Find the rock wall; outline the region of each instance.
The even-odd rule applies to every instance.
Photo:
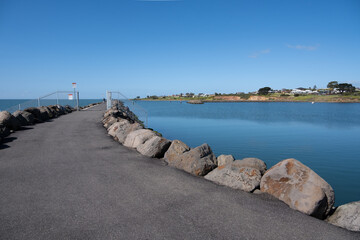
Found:
[[[185,171],[196,176],[202,176],[209,181],[235,189],[258,194],[269,194],[284,202],[292,208],[308,215],[321,219],[327,218],[329,223],[355,231],[360,231],[360,217],[354,215],[360,211],[360,206],[359,202],[348,205],[340,206],[332,217],[331,214],[335,200],[335,195],[331,186],[311,169],[295,159],[287,159],[280,162],[268,170],[265,162],[256,158],[246,158],[236,161],[232,155],[220,155],[217,159],[209,145],[205,143],[195,148],[191,148],[179,140],[170,141],[160,136],[157,132],[146,128],[130,110],[121,103],[116,103],[113,108],[105,112],[102,122],[109,135],[125,146],[136,150],[141,154],[153,158],[163,159],[168,165]]]
[[[22,129],[22,127],[32,125],[37,123],[41,123],[60,116],[66,114],[73,112],[75,109],[68,105],[64,106],[58,105],[48,105],[50,106],[33,107],[27,108],[24,110],[20,110],[16,111],[12,114],[6,111],[0,112],[0,142],[3,142],[3,139],[11,134],[12,132],[17,131]],[[84,109],[98,104],[100,103],[95,103],[81,108]]]

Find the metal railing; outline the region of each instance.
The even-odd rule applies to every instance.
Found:
[[[57,92],[50,93],[36,99],[28,100],[5,109],[5,111],[12,113],[18,110],[23,110],[30,107],[36,107],[52,105],[69,105],[73,107],[78,109],[79,107],[79,92],[76,92],[76,96],[73,96],[73,99],[70,100],[68,96],[70,94],[74,94],[74,92],[72,91],[55,91]]]
[[[144,122],[145,127],[149,126],[148,125],[148,115],[147,111],[133,100],[132,100],[128,98],[123,94],[119,91],[108,91],[106,92],[107,102],[107,109],[109,109],[113,106],[112,105],[113,100],[115,100],[123,102],[125,106],[127,106],[140,120]]]

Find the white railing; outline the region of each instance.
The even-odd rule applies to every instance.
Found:
[[[74,92],[72,91],[55,91],[57,92],[50,93],[36,99],[29,100],[5,109],[5,111],[12,113],[18,110],[23,110],[30,107],[36,107],[52,105],[68,105],[72,106],[78,110],[79,108],[79,92],[75,92],[76,96],[75,97],[74,95],[72,100],[69,99],[69,94],[74,94]]]
[[[129,108],[138,118],[144,122],[145,127],[149,126],[148,125],[148,115],[147,111],[133,100],[132,100],[128,98],[123,94],[119,91],[108,91],[106,92],[107,102],[107,109],[109,109],[113,106],[112,105],[113,100],[117,100],[123,102],[125,106],[129,107]]]

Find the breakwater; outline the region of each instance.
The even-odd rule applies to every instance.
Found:
[[[312,170],[297,160],[293,159],[286,159],[280,162],[270,169],[266,169],[266,163],[259,159],[253,158],[248,158],[240,160],[235,160],[232,156],[224,155],[216,157],[208,144],[203,144],[195,148],[191,148],[184,143],[178,140],[171,141],[164,138],[159,134],[149,129],[145,129],[137,122],[124,117],[121,109],[114,108],[106,112],[104,116],[103,123],[107,129],[109,134],[116,140],[126,146],[135,149],[143,155],[155,158],[162,158],[171,166],[181,169],[194,175],[203,177],[208,180],[233,188],[253,193],[267,193],[276,197],[286,203],[292,208],[320,219],[326,219],[333,224],[353,230],[358,230],[357,220],[351,220],[356,211],[350,211],[347,209],[357,209],[357,203],[352,203],[341,206],[333,213],[335,209],[333,208],[335,196],[333,189],[330,185]],[[341,217],[336,217],[336,222],[333,216],[343,216]]]
[[[56,118],[62,115],[68,114],[76,110],[68,105],[63,106],[59,105],[48,105],[50,106],[33,107],[27,108],[24,110],[19,110],[12,113],[5,111],[0,112],[0,141],[9,136],[12,132],[20,130],[24,127],[47,121],[51,119]],[[86,109],[96,105],[100,103],[93,103],[86,106],[81,107],[80,109]]]

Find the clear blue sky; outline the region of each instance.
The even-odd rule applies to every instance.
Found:
[[[151,1],[119,0],[114,1],[68,0],[54,1],[0,0],[0,98],[33,98],[53,91],[71,89],[71,82],[77,82],[82,98],[99,98],[104,96],[106,90],[119,90],[129,97],[191,92],[200,93],[251,91],[266,86],[276,89],[314,86],[323,87],[330,81],[348,82],[360,87],[360,0],[322,1],[318,0],[304,1],[213,0]]]

